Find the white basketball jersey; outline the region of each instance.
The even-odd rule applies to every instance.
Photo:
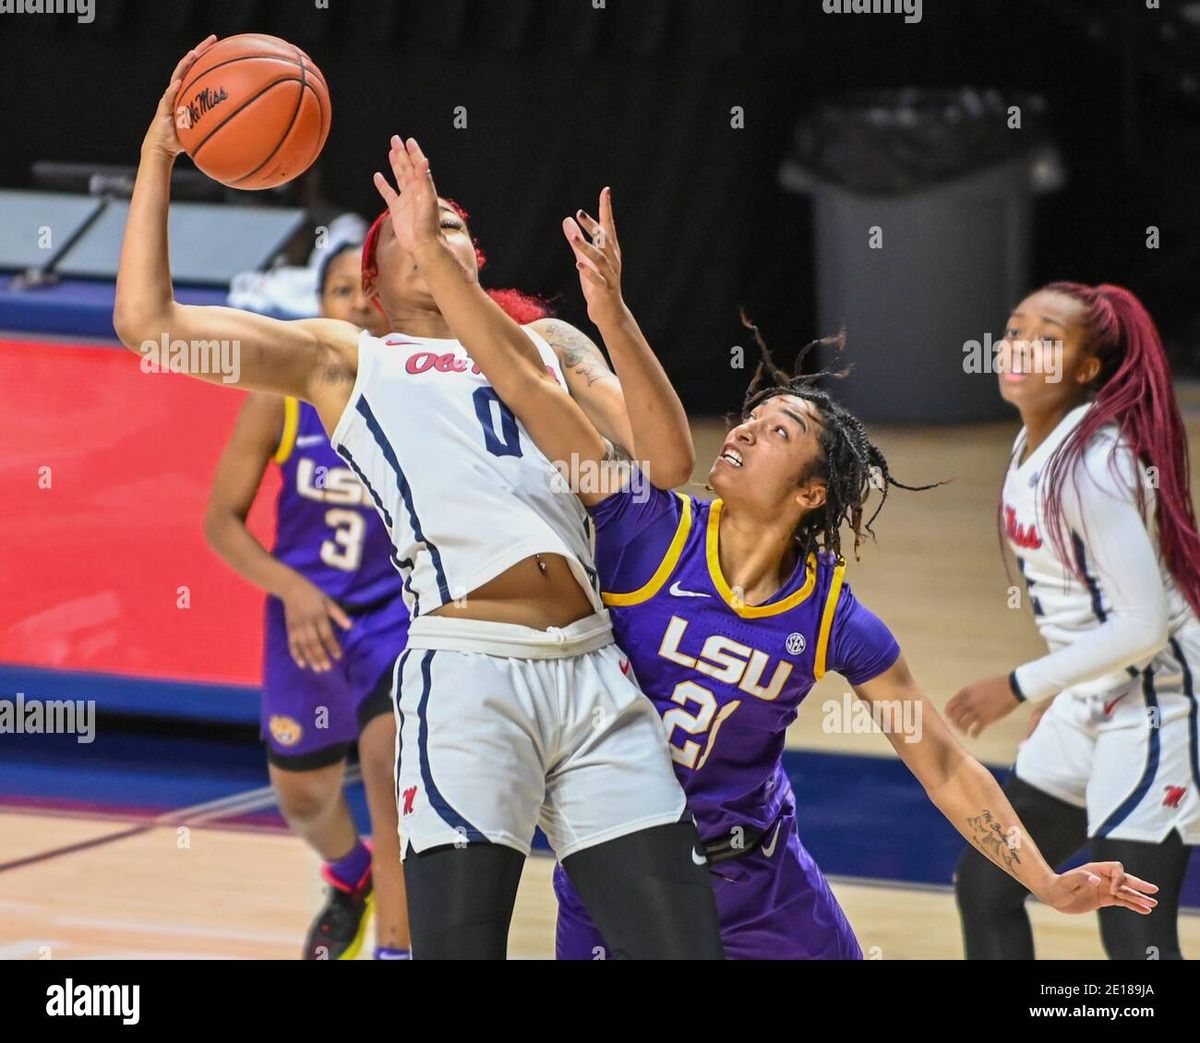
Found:
[[[1083,479],[1077,485],[1085,525],[1083,531],[1064,527],[1062,542],[1075,567],[1060,560],[1043,511],[1048,490],[1044,477],[1053,454],[1077,427],[1090,407],[1089,403],[1069,412],[1046,440],[1021,462],[1025,441],[1024,429],[1018,436],[1003,489],[1002,522],[1010,546],[1026,583],[1038,627],[1052,653],[1069,644],[1077,635],[1100,625],[1112,610],[1103,585],[1089,561],[1087,527],[1104,524],[1106,503],[1112,503],[1109,494]],[[1107,467],[1115,454],[1121,486],[1134,498],[1135,483],[1141,482],[1140,468],[1115,425],[1098,432],[1083,452],[1087,467],[1094,471]],[[1088,695],[1108,691],[1126,683],[1151,660],[1127,664],[1123,670],[1072,687],[1073,694]],[[1190,611],[1159,554],[1160,580],[1168,595],[1171,633],[1188,618]],[[1145,488],[1146,524],[1155,549],[1158,545],[1153,488]]]
[[[359,340],[357,378],[348,403],[331,436],[331,442],[368,489],[391,537],[394,563],[404,577],[404,598],[413,618],[465,596],[521,560],[538,552],[563,555],[598,611],[603,611],[595,572],[591,524],[585,509],[472,361],[458,340],[415,337],[397,332],[378,339],[364,332]],[[552,349],[537,333],[525,330],[566,395],[566,381]]]

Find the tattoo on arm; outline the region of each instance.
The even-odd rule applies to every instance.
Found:
[[[547,339],[558,355],[562,365],[584,379],[588,387],[600,380],[607,378],[615,378],[602,353],[590,339],[566,323],[556,320],[546,331]]]
[[[983,809],[982,814],[967,820],[972,834],[972,840],[979,848],[983,854],[1002,867],[1009,868],[1020,863],[1017,847],[1012,841],[1017,835],[1015,829],[1006,833],[999,822],[988,809]]]

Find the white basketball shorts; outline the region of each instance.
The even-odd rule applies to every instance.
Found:
[[[541,826],[560,861],[577,851],[642,829],[679,821],[685,814],[686,799],[674,775],[660,717],[634,681],[628,659],[614,643],[607,611],[565,626],[542,631],[510,624],[422,616],[412,622],[406,651],[398,658],[394,673],[397,726],[397,793],[400,835],[417,853],[435,847],[488,841],[529,853],[535,825]]]
[[[1200,844],[1200,756],[1198,752],[1196,683],[1200,683],[1200,626],[1190,622],[1179,630],[1153,662],[1125,685],[1105,693],[1083,696],[1065,691],[1056,698],[1029,739],[1020,748],[1015,765],[1016,775],[1040,790],[1087,811],[1089,835],[1159,844],[1175,829],[1185,844]]]

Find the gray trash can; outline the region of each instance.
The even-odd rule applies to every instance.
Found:
[[[1064,180],[1058,156],[1044,131],[1040,98],[1002,98],[995,92],[906,90],[853,96],[821,106],[798,125],[795,151],[780,170],[783,186],[812,195],[814,208],[819,334],[829,334],[846,324],[852,377],[832,383],[831,390],[863,419],[891,423],[952,423],[995,418],[1007,413],[997,390],[991,345],[1012,305],[1028,290],[1033,193],[1060,187]],[[1009,105],[1019,105],[1022,129],[1008,128]]]

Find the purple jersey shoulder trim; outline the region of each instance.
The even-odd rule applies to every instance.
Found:
[[[670,576],[677,566],[691,530],[693,515],[693,506],[691,498],[679,493],[675,493],[680,502],[680,518],[673,537],[659,565],[648,581],[635,591],[624,593],[602,592],[602,598],[606,606],[621,607],[639,604],[654,596]]]

